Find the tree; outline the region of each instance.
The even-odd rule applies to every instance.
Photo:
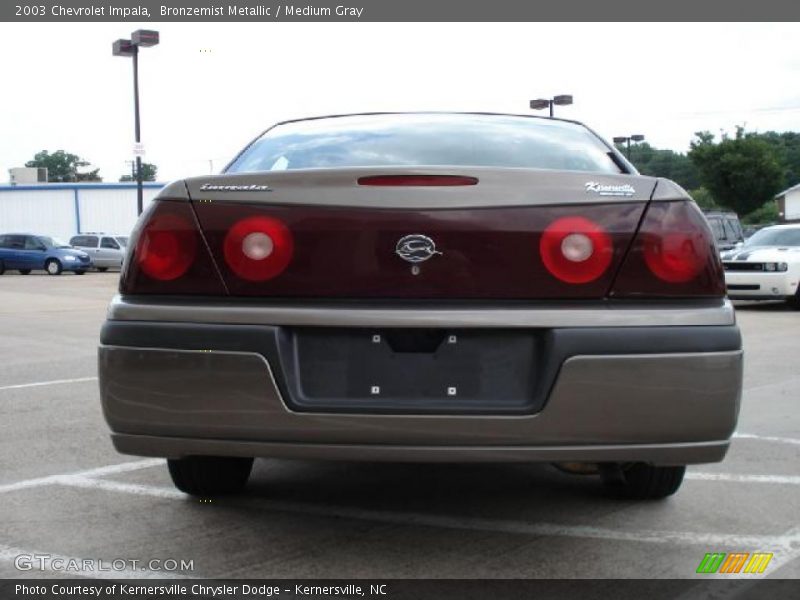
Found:
[[[700,208],[709,209],[719,208],[719,207],[710,193],[706,188],[701,186],[689,192],[692,197]]]
[[[46,150],[42,150],[34,155],[33,160],[26,162],[25,167],[48,168],[48,182],[102,181],[98,174],[100,169],[85,172],[79,172],[79,168],[89,166],[89,162],[81,158],[77,155],[60,150],[50,153]]]
[[[784,177],[781,185],[781,189],[786,189],[800,182],[800,133],[792,132],[786,132],[778,133],[773,131],[769,131],[764,133],[747,133],[747,137],[754,137],[763,140],[775,149],[777,158],[779,162],[784,170]]]
[[[149,163],[142,163],[141,167],[142,171],[142,181],[156,181],[158,168],[155,164]],[[129,182],[136,181],[135,171],[130,175],[122,175],[119,180],[121,182]]]
[[[756,136],[746,135],[743,128],[737,127],[735,138],[723,134],[719,143],[715,142],[714,135],[708,132],[697,132],[695,140],[691,142],[689,157],[698,169],[702,183],[719,205],[732,209],[741,215],[745,215],[761,207],[775,195],[781,188],[784,176],[784,170],[778,160],[774,147]]]
[[[694,189],[700,186],[699,174],[693,162],[684,154],[678,153],[668,149],[658,149],[645,142],[631,145],[630,160],[641,174],[646,175],[671,179],[686,189]],[[627,150],[624,145],[617,145],[618,150],[626,155]]]

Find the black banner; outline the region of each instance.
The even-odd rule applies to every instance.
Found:
[[[506,0],[316,0],[293,3],[282,0],[178,0],[44,0],[24,1],[4,0],[0,5],[0,21],[53,22],[100,22],[107,21],[154,22],[266,22],[270,21],[293,22],[397,21],[420,22],[615,21],[794,21],[800,19],[800,4],[794,0],[672,0],[665,2],[635,0],[573,0],[569,2]],[[611,39],[620,32],[605,30],[597,33]]]
[[[60,580],[0,580],[0,596],[3,600],[18,599],[43,600],[85,600],[89,598],[108,600],[167,598],[182,600],[209,599],[238,600],[282,598],[288,600],[310,599],[319,600],[422,600],[426,599],[493,600],[531,598],[539,600],[566,600],[574,598],[582,600],[669,600],[673,599],[688,600],[708,598],[735,598],[743,600],[754,600],[766,598],[797,598],[800,594],[800,580],[773,580],[733,578],[729,579],[645,580],[589,579],[567,580],[253,580],[98,580],[82,579]]]

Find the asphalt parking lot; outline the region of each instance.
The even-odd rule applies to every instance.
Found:
[[[696,578],[695,570],[706,552],[773,552],[765,577],[800,578],[800,314],[777,304],[740,306],[737,311],[746,350],[745,390],[738,434],[724,463],[691,467],[680,493],[664,502],[636,503],[608,497],[595,477],[566,475],[548,465],[424,465],[258,461],[245,495],[205,503],[185,497],[171,486],[163,461],[119,455],[112,449],[100,409],[96,377],[96,343],[107,304],[116,289],[116,273],[53,276],[6,274],[0,278],[0,499],[0,577],[59,576],[53,571],[20,571],[14,566],[17,555],[39,553],[74,558],[193,561],[193,569],[173,573],[133,567],[122,574],[129,577],[202,577],[449,578],[572,577]]]

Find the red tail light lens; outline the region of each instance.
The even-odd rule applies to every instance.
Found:
[[[139,237],[136,247],[136,259],[142,271],[151,278],[162,281],[170,281],[180,277],[186,273],[196,256],[198,240],[194,223],[187,217],[172,213],[156,215],[147,222]]]
[[[474,177],[464,176],[440,175],[382,175],[378,176],[366,176],[358,179],[358,184],[365,186],[424,186],[442,187],[453,186],[469,186],[478,184],[478,179]]]
[[[655,202],[650,205],[631,249],[619,272],[612,294],[617,296],[723,296],[725,292],[724,275],[711,233],[702,214],[693,202],[685,201]]]
[[[704,267],[708,257],[708,252],[702,232],[689,230],[684,232],[667,233],[662,236],[650,234],[643,236],[643,246],[644,260],[651,271],[662,280],[672,283],[684,283],[694,278]]]
[[[209,254],[190,204],[185,201],[159,200],[152,203],[141,217],[132,235],[130,244],[131,252],[126,258],[120,280],[120,292],[128,294],[183,294],[224,295],[226,290]]]
[[[542,260],[549,273],[565,283],[582,284],[596,280],[605,273],[612,261],[613,255],[613,244],[610,235],[594,222],[583,217],[570,216],[557,219],[545,229],[541,237],[539,247]]]
[[[295,250],[291,231],[279,219],[263,216],[252,216],[239,221],[233,225],[226,235],[223,246],[225,260],[232,271],[242,278],[254,282],[272,279],[284,271],[290,262]]]

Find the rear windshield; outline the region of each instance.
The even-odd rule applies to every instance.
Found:
[[[581,125],[555,120],[509,116],[441,114],[394,114],[328,118],[287,123],[271,129],[244,151],[227,169],[227,173],[347,167],[392,166],[452,166],[507,167],[612,173],[621,173],[620,169],[611,157],[610,150],[597,136]]]

